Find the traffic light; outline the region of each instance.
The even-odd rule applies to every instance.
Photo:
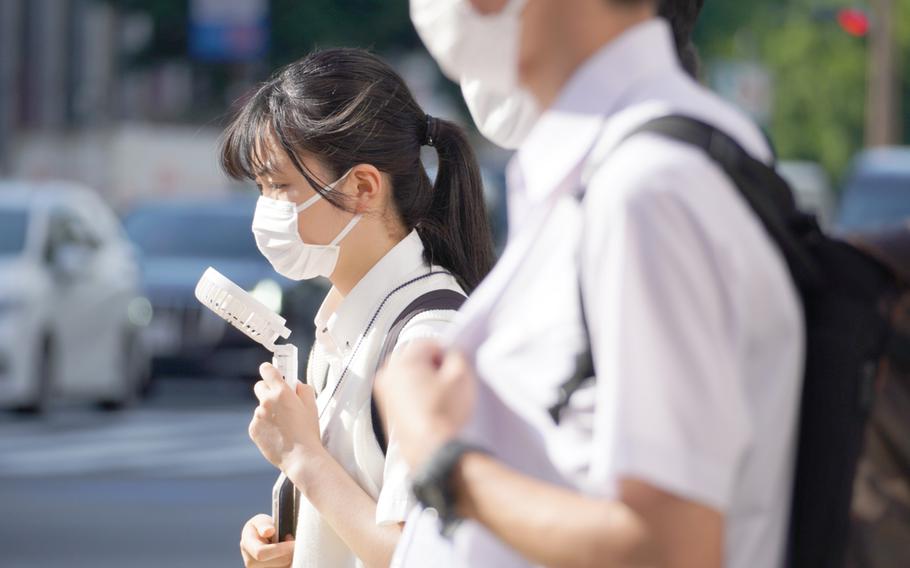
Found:
[[[869,32],[870,26],[869,17],[863,10],[854,8],[845,8],[838,10],[836,17],[839,26],[847,33],[855,37],[865,37]]]

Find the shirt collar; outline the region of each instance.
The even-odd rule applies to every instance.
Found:
[[[596,142],[607,118],[623,109],[627,93],[642,81],[679,66],[673,39],[668,23],[660,18],[654,18],[631,28],[603,47],[582,64],[563,89],[554,104],[543,113],[510,165],[510,179],[516,179],[529,202],[536,202],[559,190],[573,189],[578,180],[582,163]]]
[[[427,267],[423,257],[424,246],[416,230],[412,231],[376,263],[344,298],[334,287],[327,295],[315,317],[316,339],[329,352],[341,352],[353,346],[354,342],[367,326],[371,317],[385,296],[396,287],[406,281],[410,274]]]

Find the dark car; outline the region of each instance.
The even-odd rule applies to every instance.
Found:
[[[278,275],[257,250],[251,229],[256,196],[243,195],[224,198],[199,200],[166,200],[147,202],[133,210],[124,220],[126,231],[140,252],[142,289],[149,302],[151,315],[142,336],[153,357],[153,374],[209,374],[221,376],[257,376],[258,364],[271,358],[270,353],[203,307],[193,295],[197,281],[207,267],[212,266],[286,319],[292,332],[290,341],[296,344],[303,360],[313,341],[313,318],[328,288],[318,282],[295,282]]]
[[[910,216],[910,147],[884,147],[868,150],[860,154],[854,162],[844,187],[837,222],[838,232],[847,233],[877,231],[906,223]]]

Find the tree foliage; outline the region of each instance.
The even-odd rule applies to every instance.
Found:
[[[707,2],[696,38],[709,65],[712,59],[725,58],[756,60],[767,66],[774,79],[773,116],[768,126],[778,151],[783,158],[816,160],[821,163],[836,177],[844,173],[852,156],[864,145],[868,41],[845,34],[832,19],[819,17],[825,8],[843,8],[852,4],[839,0],[765,0],[761,2],[720,2],[716,0]],[[910,109],[910,85],[905,78],[910,77],[910,20],[910,0],[895,0],[895,21],[899,60],[904,68],[901,92],[904,109]],[[900,117],[907,133],[910,122],[905,111]],[[860,0],[854,6],[862,8],[869,6]]]

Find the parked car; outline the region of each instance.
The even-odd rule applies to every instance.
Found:
[[[797,205],[804,211],[815,214],[822,227],[828,227],[833,222],[836,205],[836,198],[828,174],[819,163],[807,161],[783,161],[778,164],[778,171],[781,175],[790,185],[793,190]]]
[[[327,290],[325,285],[317,281],[295,282],[278,275],[258,251],[251,230],[255,201],[255,194],[242,194],[219,199],[166,199],[147,202],[138,206],[123,220],[127,232],[140,253],[142,289],[149,303],[150,318],[143,334],[144,343],[153,356],[153,374],[237,376],[246,377],[258,376],[258,364],[271,359],[270,353],[202,306],[193,295],[197,281],[207,267],[212,266],[287,319],[292,332],[290,339],[299,349],[302,369],[313,338],[313,320]]]
[[[884,147],[865,151],[855,159],[845,184],[837,220],[837,229],[844,233],[877,231],[906,223],[910,217],[910,147]]]
[[[64,183],[41,183],[0,181],[0,406],[42,412],[53,397],[97,401],[107,408],[115,408],[133,401],[147,380],[148,360],[138,339],[137,326],[133,316],[139,295],[137,263],[131,246],[116,216],[97,194],[85,187]]]

